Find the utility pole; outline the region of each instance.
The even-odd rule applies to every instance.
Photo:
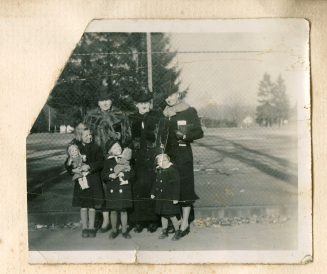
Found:
[[[147,49],[147,59],[148,77],[148,87],[151,93],[152,92],[153,92],[152,72],[152,57],[151,40],[151,33],[146,33]]]

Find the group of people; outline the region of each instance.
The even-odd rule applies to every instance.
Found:
[[[190,232],[190,223],[194,215],[193,204],[198,198],[194,188],[193,159],[191,143],[195,140],[203,137],[203,133],[198,115],[195,109],[187,104],[182,100],[179,92],[172,91],[165,94],[165,107],[162,111],[152,110],[152,94],[146,90],[142,91],[138,97],[134,99],[137,111],[128,115],[117,108],[111,92],[103,85],[98,94],[98,107],[88,113],[85,118],[75,126],[75,137],[68,146],[67,151],[68,155],[65,166],[74,183],[73,201],[72,206],[80,208],[82,227],[82,237],[95,237],[97,233],[105,233],[110,230],[109,238],[114,239],[120,234],[119,225],[124,238],[131,238],[128,228],[134,227],[134,231],[140,233],[145,227],[150,232],[154,232],[161,226],[162,230],[159,239],[167,238],[170,232],[174,233],[172,240],[179,240]],[[95,224],[96,210],[102,212],[102,226],[97,230]]]

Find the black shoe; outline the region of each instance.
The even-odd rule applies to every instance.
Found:
[[[87,229],[83,229],[82,232],[82,237],[84,238],[88,238],[89,236],[89,230]]]
[[[163,229],[161,234],[160,234],[158,238],[160,239],[164,239],[168,237],[168,233],[167,229]]]
[[[141,233],[142,232],[144,227],[142,227],[144,226],[140,224],[136,224],[134,228],[134,232],[139,233]]]
[[[185,230],[181,231],[182,230],[178,230],[173,237],[172,240],[176,241],[185,236],[188,234],[189,234],[190,230],[190,226],[188,226]]]
[[[155,223],[150,223],[147,228],[148,232],[153,233],[158,229],[158,225]]]
[[[96,230],[94,229],[89,229],[88,231],[90,239],[91,238],[97,237],[96,236]]]
[[[126,239],[130,239],[131,237],[131,236],[127,230],[126,232],[122,233],[122,236]]]
[[[190,230],[190,226],[188,226],[185,230],[181,231],[181,236],[183,237],[187,235],[188,233],[189,235]]]
[[[109,231],[110,230],[110,226],[109,225],[105,228],[102,228],[102,227],[97,231],[100,233],[105,233]]]
[[[117,231],[112,231],[109,235],[109,239],[115,239],[119,234],[119,232]]]
[[[171,234],[176,232],[174,226],[171,224],[169,224],[167,230],[168,233]]]
[[[172,238],[173,241],[176,241],[180,239],[181,237],[182,239],[181,232],[182,234],[181,230],[177,230]]]

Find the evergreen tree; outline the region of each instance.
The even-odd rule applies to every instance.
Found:
[[[286,93],[286,88],[285,83],[283,78],[282,78],[280,74],[273,89],[273,99],[272,101],[275,108],[275,115],[276,123],[280,126],[283,124],[284,120],[287,120],[289,116],[290,108],[289,100]]]
[[[89,109],[96,107],[96,100],[98,89],[100,85],[108,86],[108,91],[114,93],[115,101],[115,105],[122,109],[128,111],[134,109],[133,98],[137,97],[141,91],[147,88],[148,84],[146,33],[85,33],[76,47],[72,55],[66,65],[57,83],[48,99],[48,104],[57,110],[58,118],[63,122],[70,124],[75,124],[78,120],[82,119]],[[152,36],[152,66],[154,101],[155,108],[163,105],[164,99],[163,94],[169,89],[178,90],[179,83],[177,81],[180,71],[175,67],[171,67],[171,63],[177,52],[170,52],[169,37],[162,33],[155,33],[150,35]]]
[[[256,116],[256,120],[259,125],[266,126],[271,126],[273,123],[274,114],[273,101],[272,103],[274,85],[269,74],[265,73],[263,77],[263,81],[262,79],[259,84],[258,101],[260,104],[257,108]]]
[[[277,124],[280,126],[284,120],[288,119],[289,113],[289,100],[286,93],[286,88],[285,83],[283,79],[280,74],[275,83],[271,81],[270,74],[265,73],[262,80],[259,84],[258,101],[260,105],[256,108],[256,120],[259,125],[264,126],[272,126],[273,124]]]

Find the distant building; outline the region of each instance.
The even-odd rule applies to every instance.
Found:
[[[59,131],[61,134],[66,133],[67,133],[67,127],[64,125],[60,125]]]
[[[67,133],[72,133],[74,130],[74,128],[69,125],[67,125],[66,130]]]
[[[241,123],[241,128],[248,128],[254,126],[255,124],[254,118],[249,115],[248,117],[247,115],[246,119],[245,117]]]

